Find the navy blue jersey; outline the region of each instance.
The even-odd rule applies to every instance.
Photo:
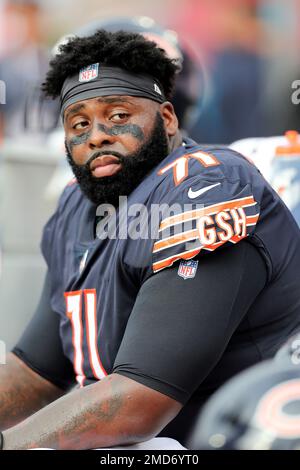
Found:
[[[66,188],[60,200],[57,210],[44,229],[42,248],[51,276],[51,307],[60,317],[60,334],[64,352],[73,364],[76,377],[81,386],[97,381],[113,371],[116,357],[129,319],[141,287],[151,277],[177,263],[183,278],[187,279],[196,267],[188,260],[197,259],[199,264],[217,250],[229,250],[242,240],[246,240],[258,249],[267,267],[268,281],[251,310],[251,333],[256,339],[256,346],[260,351],[261,359],[274,353],[274,336],[280,338],[284,326],[292,332],[300,322],[300,231],[289,211],[254,165],[239,154],[227,148],[205,148],[188,140],[173,152],[152,171],[120,207],[116,214],[109,237],[95,236],[95,219],[97,208],[82,193],[76,182]],[[246,320],[241,322],[236,335],[240,338],[243,331],[250,328]],[[214,382],[214,369],[207,380]],[[107,228],[103,223],[103,235]],[[267,326],[272,333],[269,337]]]

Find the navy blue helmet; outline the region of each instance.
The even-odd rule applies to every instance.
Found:
[[[295,367],[279,361],[269,360],[256,365],[241,373],[229,381],[214,394],[204,407],[191,436],[189,448],[196,449],[271,450],[285,450],[300,449],[300,367]]]
[[[275,357],[276,362],[282,364],[295,366],[300,369],[300,332],[290,338],[284,345],[280,348]]]

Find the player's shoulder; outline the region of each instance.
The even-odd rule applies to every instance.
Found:
[[[65,227],[74,216],[74,214],[80,203],[83,197],[83,195],[76,180],[72,180],[66,185],[59,198],[56,210],[43,228],[43,233],[41,245],[42,252],[48,264],[50,263],[51,251],[56,239],[57,229],[61,229],[66,234]]]
[[[248,174],[257,173],[257,170],[254,164],[246,157],[237,151],[226,146],[208,145],[202,145],[197,147],[187,154],[187,158],[189,159],[189,173],[190,177],[198,176],[199,178],[204,177],[222,177],[231,179],[236,178],[241,178]]]
[[[203,166],[208,168],[218,163],[220,165],[222,164],[226,165],[237,164],[242,164],[250,161],[242,153],[237,150],[226,145],[212,145],[214,144],[204,145],[197,144],[192,147],[187,147],[188,153],[195,154],[200,157],[200,161],[202,162]]]
[[[75,207],[78,205],[79,201],[83,196],[77,181],[74,177],[65,187],[59,199],[58,204],[58,209],[59,211],[63,211],[68,207]]]
[[[180,154],[161,168],[158,173],[158,177],[165,177],[163,186],[165,191],[164,199],[168,200],[173,198],[177,199],[181,193],[191,199],[200,196],[203,202],[204,194],[208,195],[210,200],[213,194],[214,203],[225,198],[238,197],[244,197],[243,188],[248,188],[245,193],[250,193],[252,185],[262,186],[263,182],[257,168],[242,155],[236,151],[224,146],[208,146],[193,144],[190,143]],[[208,194],[213,188],[214,191]]]

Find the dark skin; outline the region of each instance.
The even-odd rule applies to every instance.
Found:
[[[107,135],[111,135],[111,136],[123,134],[131,134],[136,137],[140,141],[144,141],[144,135],[140,127],[136,125],[131,124],[125,125],[114,125],[110,127],[106,126],[102,124],[98,124],[97,129],[101,131]],[[88,141],[90,137],[91,132],[89,131],[81,134],[77,136],[71,138],[69,142],[69,147],[72,152],[75,145],[80,145]]]
[[[57,449],[86,449],[131,444],[147,440],[157,435],[181,410],[182,405],[173,399],[121,375],[113,374],[94,384],[71,392],[61,397],[62,391],[37,375],[12,355],[11,363],[0,368],[0,427],[4,428],[14,426],[4,432],[4,449],[27,449],[37,447],[49,447]],[[97,151],[116,152],[126,157],[140,149],[151,133],[156,114],[158,111],[163,119],[171,151],[178,147],[182,141],[178,128],[178,123],[171,103],[167,102],[160,104],[144,98],[117,96],[111,96],[85,100],[70,106],[65,110],[64,123],[67,144],[77,165],[85,165]],[[19,380],[19,375],[13,372],[17,362],[22,369],[23,379]],[[22,395],[22,405],[19,399],[19,392],[22,382],[26,383]],[[35,385],[36,393],[32,393],[32,385]]]
[[[13,353],[8,353],[6,360],[6,364],[0,366],[0,430],[2,431],[15,425],[45,406],[62,396],[64,392],[57,387],[46,380],[29,368],[18,358]]]
[[[125,156],[136,151],[145,141],[149,137],[157,111],[159,111],[165,123],[165,128],[170,142],[170,152],[181,145],[182,139],[178,129],[178,122],[172,104],[168,102],[161,104],[145,98],[116,96],[90,99],[71,105],[65,111],[64,123],[67,144],[72,153],[75,164],[85,164],[96,150],[117,152]]]

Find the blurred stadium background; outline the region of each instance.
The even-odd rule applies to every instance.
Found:
[[[63,167],[64,153],[62,143],[50,129],[51,104],[43,115],[38,98],[38,84],[43,81],[53,45],[64,35],[73,32],[90,21],[123,16],[132,17],[139,16],[152,18],[165,28],[176,31],[180,41],[193,51],[194,60],[198,63],[204,80],[185,126],[190,135],[199,142],[207,144],[229,144],[240,139],[281,135],[288,129],[299,129],[300,105],[292,104],[292,82],[300,78],[300,0],[175,0],[87,0],[83,2],[67,0],[43,0],[38,1],[2,0],[0,4],[0,78],[6,85],[5,103],[0,103],[0,240],[1,252],[0,303],[0,339],[5,342],[8,350],[13,345],[31,317],[38,299],[45,269],[39,248],[42,227],[55,207],[61,184],[59,168]]]

